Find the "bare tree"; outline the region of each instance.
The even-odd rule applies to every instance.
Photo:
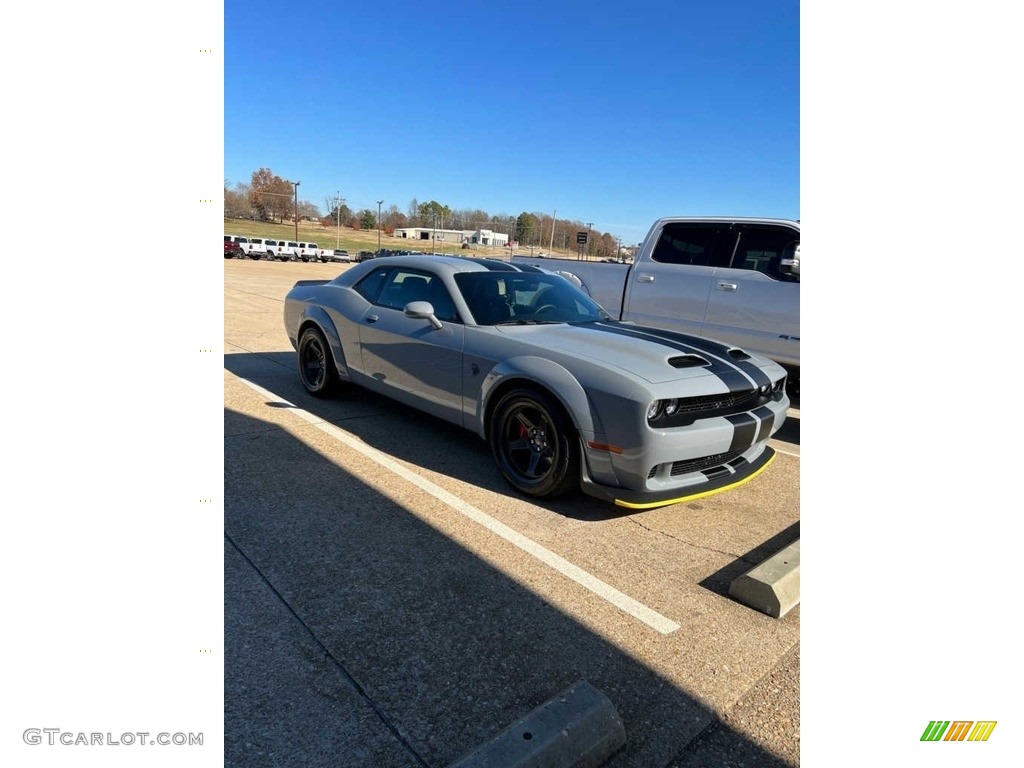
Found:
[[[261,168],[253,172],[250,189],[250,201],[264,219],[268,218],[283,221],[285,217],[293,209],[293,186],[267,168]]]

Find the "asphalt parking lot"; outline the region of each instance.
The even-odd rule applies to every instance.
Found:
[[[767,470],[739,490],[644,512],[628,512],[581,495],[541,505],[518,496],[501,479],[485,443],[473,434],[362,390],[351,390],[336,400],[318,401],[303,392],[282,322],[283,296],[296,280],[333,278],[348,265],[225,261],[225,765],[238,766],[447,766],[576,681],[586,680],[609,698],[624,726],[627,741],[609,766],[799,766],[799,607],[775,620],[729,598],[730,582],[799,537],[799,411],[795,411],[775,442],[777,457]]]

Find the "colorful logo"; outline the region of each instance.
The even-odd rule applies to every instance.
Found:
[[[998,721],[930,721],[920,740],[925,741],[987,741]]]

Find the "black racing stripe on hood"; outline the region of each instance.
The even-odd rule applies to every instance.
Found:
[[[756,365],[747,360],[739,360],[729,355],[729,350],[736,348],[713,340],[673,331],[644,326],[639,326],[634,329],[662,340],[671,340],[685,345],[706,355],[716,356],[726,361],[751,377],[758,387],[772,383],[769,377]]]
[[[742,392],[752,389],[751,381],[739,371],[739,367],[735,361],[729,359],[726,353],[728,348],[720,344],[713,345],[720,348],[720,352],[712,353],[710,349],[687,343],[690,338],[655,329],[627,327],[616,323],[599,322],[581,326],[640,340],[659,343],[671,349],[690,354],[697,353],[708,359],[710,366],[706,369],[719,378],[728,388],[729,392]]]

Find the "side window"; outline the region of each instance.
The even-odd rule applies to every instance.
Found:
[[[681,222],[666,224],[661,233],[652,255],[654,261],[663,263],[696,265],[701,266],[725,266],[728,262],[734,235],[728,230],[728,225],[710,224],[697,224]]]
[[[447,289],[440,278],[433,274],[407,269],[398,268],[389,271],[375,303],[401,311],[411,301],[423,301],[430,302],[438,319],[452,321],[459,320],[454,304]]]
[[[373,271],[361,280],[354,286],[354,290],[358,293],[370,303],[377,303],[377,298],[379,294],[387,276],[388,270],[384,267]]]
[[[780,269],[780,261],[793,251],[799,243],[799,232],[789,228],[783,227],[749,225],[742,228],[731,268],[759,271],[776,280],[787,282],[798,282],[798,276],[785,274]]]

